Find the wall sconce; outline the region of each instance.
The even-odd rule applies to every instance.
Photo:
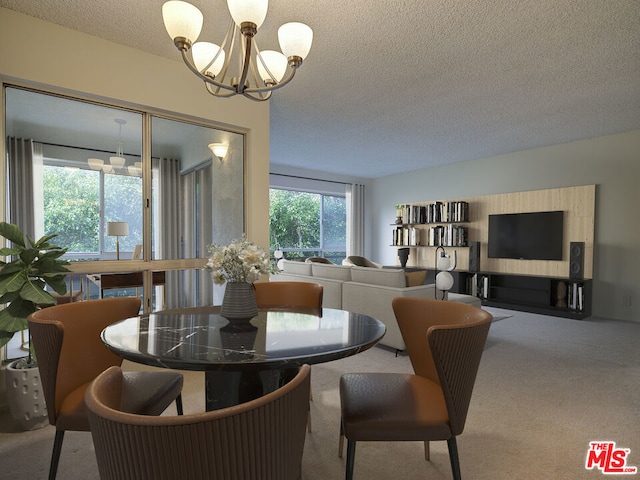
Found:
[[[212,152],[214,156],[218,158],[221,162],[226,157],[228,150],[228,145],[221,143],[212,143],[208,145],[208,147]]]
[[[119,236],[129,236],[129,231],[128,222],[107,222],[107,229],[106,236],[116,236],[116,260],[119,260]]]
[[[453,287],[454,281],[453,275],[450,272],[456,268],[457,260],[457,255],[455,249],[453,252],[453,257],[447,255],[444,247],[440,246],[436,250],[436,268],[438,272],[435,279],[436,289],[436,300],[438,297],[438,291],[442,291],[442,300],[446,300],[448,295],[448,291]]]

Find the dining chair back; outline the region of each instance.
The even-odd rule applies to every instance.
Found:
[[[84,399],[85,390],[95,377],[109,367],[122,365],[122,358],[106,348],[100,338],[101,331],[107,326],[117,321],[138,315],[141,304],[140,298],[126,297],[75,302],[53,306],[36,311],[28,317],[29,329],[39,367],[45,401],[50,424],[56,426],[56,432],[49,474],[49,480],[55,479],[65,430],[89,431],[90,427]],[[127,372],[127,382],[131,384],[136,394],[131,396],[131,403],[126,406],[129,410],[151,415],[158,415],[175,400],[180,414],[182,409],[180,396],[183,380],[179,372]]]
[[[213,411],[176,417],[164,416],[152,417],[122,412],[118,406],[127,400],[121,370],[117,367],[112,367],[99,376],[85,392],[97,460],[101,480],[166,480],[180,478],[195,480],[297,480],[301,478],[301,468],[305,437],[305,424],[309,407],[309,366],[304,364],[290,382],[270,393],[245,403]]]
[[[312,282],[277,282],[259,282],[254,284],[256,301],[258,308],[272,308],[291,309],[300,308],[321,309],[323,298],[323,286]]]
[[[340,382],[341,409],[342,415],[339,456],[342,456],[343,438],[347,438],[346,478],[351,480],[354,469],[356,441],[424,441],[425,457],[429,461],[429,441],[447,440],[453,479],[461,479],[456,437],[463,432],[476,377],[492,318],[491,314],[479,308],[455,302],[421,298],[397,297],[392,300],[393,309],[409,354],[414,374],[392,373],[350,373],[342,375]]]

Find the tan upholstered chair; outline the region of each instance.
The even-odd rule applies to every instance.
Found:
[[[101,341],[100,334],[105,327],[117,321],[138,315],[141,303],[140,299],[126,297],[67,303],[39,310],[28,317],[28,323],[38,362],[50,424],[56,426],[56,431],[49,474],[49,480],[55,479],[65,431],[89,431],[90,427],[84,399],[85,390],[95,377],[111,366],[121,366],[122,358],[108,350]],[[149,415],[160,415],[175,399],[178,413],[182,413],[181,394],[183,378],[179,372],[146,372],[126,373],[125,380],[132,393],[128,397],[128,404],[122,406],[128,411]]]
[[[86,398],[99,471],[101,480],[172,480],[176,478],[218,480],[296,480],[300,478],[305,436],[305,423],[309,407],[309,365],[303,365],[293,379],[280,388],[259,398],[239,405],[203,413],[190,415],[149,417],[122,412],[118,406],[127,400],[121,372],[118,367],[112,367],[98,377],[87,391]]]
[[[343,265],[350,265],[363,267],[378,268],[382,268],[382,265],[372,261],[364,257],[360,256],[349,256],[344,260],[342,262]]]
[[[489,313],[479,308],[459,303],[430,299],[405,297],[393,299],[392,304],[415,374],[383,373],[347,373],[340,378],[340,391],[342,418],[339,456],[342,457],[343,437],[347,438],[346,478],[351,480],[353,473],[356,441],[425,441],[425,459],[429,459],[429,441],[444,440],[448,442],[449,453],[454,479],[461,480],[456,438],[463,431],[477,372],[492,318]]]
[[[290,309],[304,311],[309,309],[313,312],[321,312],[323,297],[323,286],[312,282],[297,282],[259,282],[254,284],[256,301],[258,308],[270,308],[288,310]],[[307,425],[309,433],[312,430],[311,417],[309,412]],[[310,399],[312,399],[312,394],[310,389]]]
[[[259,282],[254,284],[256,301],[258,308],[291,309],[309,309],[318,310],[322,308],[323,292],[323,286],[312,282],[301,282],[293,281],[291,282]]]

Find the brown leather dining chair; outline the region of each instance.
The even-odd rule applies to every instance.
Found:
[[[310,309],[313,311],[321,311],[323,299],[323,286],[312,282],[259,282],[254,284],[255,294],[256,301],[258,308],[270,308],[288,310],[303,309]],[[307,426],[308,432],[312,431],[311,415],[309,411]],[[309,399],[313,399],[312,393],[310,388]]]
[[[461,479],[456,437],[463,432],[476,377],[492,318],[491,314],[477,307],[454,302],[421,298],[398,297],[392,300],[393,309],[409,354],[414,374],[388,373],[345,373],[340,380],[341,412],[342,416],[339,454],[342,458],[343,440],[347,438],[346,480],[353,478],[356,441],[425,441],[425,458],[429,461],[429,441],[447,440],[453,479]]]
[[[245,403],[203,413],[180,416],[144,416],[123,412],[119,406],[127,401],[128,392],[120,368],[114,366],[98,376],[85,393],[97,461],[101,480],[172,480],[176,479],[203,480],[295,480],[301,479],[301,469],[305,438],[305,423],[309,406],[309,365],[303,365],[288,383],[274,391]]]
[[[259,309],[260,308],[293,309],[300,308],[321,309],[323,298],[323,286],[312,282],[283,282],[275,281],[273,282],[258,282],[254,284],[256,302]]]
[[[101,341],[100,334],[105,327],[117,321],[138,315],[141,303],[140,298],[122,297],[69,303],[45,308],[35,312],[28,317],[28,324],[39,367],[44,395],[50,424],[56,426],[56,431],[48,479],[55,480],[65,431],[89,431],[90,427],[84,396],[86,389],[95,377],[111,366],[121,366],[122,358],[108,350]],[[131,392],[122,408],[128,411],[148,415],[159,415],[175,400],[178,414],[182,414],[181,392],[183,383],[182,373],[168,371],[164,372],[147,371],[143,372],[127,372],[124,378]]]

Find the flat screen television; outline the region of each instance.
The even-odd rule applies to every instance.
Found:
[[[499,214],[489,215],[488,228],[488,258],[502,258],[536,260],[562,260],[563,232],[563,211],[548,211],[546,212],[538,212],[507,214]]]

